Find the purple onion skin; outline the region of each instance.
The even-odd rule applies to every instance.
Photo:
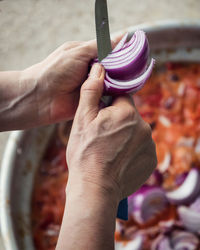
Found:
[[[200,215],[200,195],[190,206],[190,208],[194,211],[199,213]]]
[[[137,192],[130,196],[129,197],[129,213],[133,215],[134,219],[139,223],[142,224],[153,218],[159,213],[161,212],[167,207],[168,203],[164,192],[161,188],[144,185]]]
[[[121,50],[112,52],[101,62],[105,69],[106,73],[104,84],[104,95],[110,95],[112,96],[124,94],[133,94],[140,90],[151,75],[155,61],[153,58],[148,68],[147,66],[149,53],[149,46],[148,41],[143,31],[136,31],[131,40],[134,43],[134,39],[138,38],[138,43],[136,43],[134,49],[129,50],[124,52],[124,55],[121,51],[132,45],[129,42],[125,44],[123,39],[127,38],[126,34],[119,43],[124,44]],[[96,58],[93,62],[99,62]],[[115,59],[119,57],[119,60]],[[114,55],[113,57],[110,55]],[[120,53],[121,55],[117,54]]]
[[[122,67],[119,67],[116,63],[116,68],[110,69],[105,65],[102,63],[110,77],[117,80],[123,80],[125,81],[130,80],[134,78],[136,78],[144,72],[146,68],[148,58],[149,50],[147,41],[143,50],[142,50],[140,54],[127,65]]]
[[[171,248],[170,241],[170,240],[168,236],[163,235],[159,235],[153,242],[152,245],[151,250],[174,250]]]
[[[158,171],[160,170],[156,169],[149,178],[146,183],[147,184],[150,186],[161,186],[163,182],[163,175]]]
[[[176,183],[176,185],[180,186],[184,181],[188,174],[189,173],[184,173],[182,174],[177,176],[175,181]]]
[[[199,240],[197,236],[189,232],[182,231],[178,230],[175,231],[168,235],[159,235],[152,245],[152,250],[198,250],[197,248],[199,245]]]
[[[198,169],[194,168],[192,169],[191,169],[184,181],[176,190],[172,191],[166,193],[168,199],[170,203],[177,205],[187,205],[194,201],[199,194],[200,192],[200,174]],[[195,179],[195,183],[190,177],[196,177]],[[186,195],[185,195],[188,190],[191,190],[186,197]],[[188,184],[186,188],[186,183]],[[190,180],[190,182],[187,181]],[[193,189],[190,188],[193,187]],[[193,185],[195,186],[192,186]]]
[[[184,231],[177,231],[179,230],[172,232],[171,239],[171,244],[173,248],[173,249],[182,250],[186,249],[187,250],[196,250],[199,244],[199,240],[197,236],[192,233]]]
[[[186,229],[192,232],[200,233],[200,213],[197,212],[188,207],[184,206],[180,206],[179,208],[178,206],[178,211],[179,217],[182,222],[182,223]]]

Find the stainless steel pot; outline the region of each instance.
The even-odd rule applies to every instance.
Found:
[[[22,132],[13,132],[8,141],[3,159],[0,181],[0,223],[4,242],[6,250],[33,250],[34,248],[32,238],[30,222],[31,196],[35,173],[54,127],[50,126]],[[132,33],[137,29],[142,29],[146,31],[150,44],[152,56],[157,60],[157,63],[162,63],[166,61],[200,61],[200,20],[196,21],[174,21],[156,22],[128,28],[127,31]]]

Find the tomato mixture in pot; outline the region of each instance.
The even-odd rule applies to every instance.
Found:
[[[121,249],[142,250],[162,250],[181,249],[196,250],[200,249],[200,64],[166,63],[155,72],[142,90],[133,96],[135,103],[143,119],[151,125],[153,138],[156,144],[158,163],[157,168],[145,184],[135,193],[129,197],[129,221],[116,220],[116,230],[115,235],[116,249]],[[65,190],[68,177],[68,171],[65,156],[65,151],[70,131],[71,123],[58,125],[39,167],[35,180],[32,202],[32,224],[34,243],[37,250],[51,250],[55,248],[59,233],[65,202]]]

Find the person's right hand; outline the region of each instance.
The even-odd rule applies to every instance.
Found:
[[[155,146],[151,136],[151,129],[149,125],[143,121],[136,108],[131,97],[127,95],[120,96],[115,98],[111,106],[102,109],[98,108],[103,90],[104,68],[99,64],[95,64],[92,69],[89,77],[83,85],[81,89],[81,93],[79,105],[75,117],[67,149],[67,158],[69,170],[69,186],[79,183],[90,186],[90,188],[99,189],[117,197],[118,201],[128,196],[138,189],[147,179],[153,171],[156,166],[156,157]]]

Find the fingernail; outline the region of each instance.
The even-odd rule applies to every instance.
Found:
[[[92,68],[90,72],[90,73],[89,77],[95,79],[99,79],[101,77],[102,71],[102,67],[99,63],[95,63]]]

